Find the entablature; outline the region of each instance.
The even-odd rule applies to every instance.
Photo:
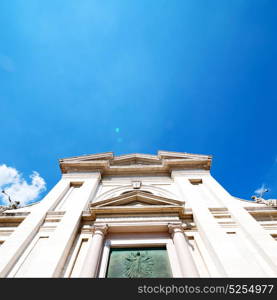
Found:
[[[179,152],[159,151],[157,155],[137,154],[139,153],[118,156],[114,156],[112,152],[80,156],[69,158],[60,159],[59,162],[62,173],[81,172],[99,172],[103,175],[140,174],[167,174],[171,172],[171,170],[182,169],[199,169],[210,170],[212,157],[208,155],[201,155]]]

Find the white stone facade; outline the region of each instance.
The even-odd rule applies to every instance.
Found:
[[[106,277],[110,249],[114,247],[145,247],[158,245],[166,248],[173,277],[277,277],[277,209],[266,204],[243,200],[231,196],[210,174],[211,156],[175,152],[159,151],[157,155],[134,154],[115,156],[111,152],[70,158],[60,160],[62,178],[43,200],[36,204],[17,209],[4,211],[0,216],[0,277]]]

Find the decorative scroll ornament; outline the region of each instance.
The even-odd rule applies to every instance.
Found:
[[[124,261],[125,268],[124,275],[129,278],[141,278],[150,277],[153,271],[153,258],[146,253],[143,253],[139,251],[135,251],[137,252],[132,252],[125,257],[125,263]]]

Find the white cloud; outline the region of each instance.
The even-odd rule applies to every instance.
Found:
[[[11,167],[7,167],[4,163],[3,165],[0,165],[0,186],[6,185],[17,181],[19,180],[19,175],[17,170]]]
[[[5,191],[10,197],[14,201],[19,201],[21,207],[37,199],[41,192],[45,191],[46,187],[46,183],[42,177],[40,177],[39,173],[35,171],[29,176],[31,181],[29,184],[18,171],[14,168],[4,165],[0,165],[0,189]],[[5,204],[9,204],[7,196],[2,193],[0,195],[0,201]]]

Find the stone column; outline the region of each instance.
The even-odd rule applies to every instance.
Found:
[[[88,248],[87,254],[84,261],[84,264],[81,270],[80,277],[82,277],[95,278],[96,276],[97,269],[102,251],[104,238],[108,230],[108,226],[106,225],[95,225],[93,231],[93,235],[89,245]]]
[[[168,227],[169,227],[169,231],[172,235],[172,237],[175,247],[177,254],[178,259],[181,267],[182,273],[184,277],[199,277],[199,273],[194,262],[194,260],[190,251],[189,248],[188,242],[185,237],[184,234],[181,224],[169,224]]]

